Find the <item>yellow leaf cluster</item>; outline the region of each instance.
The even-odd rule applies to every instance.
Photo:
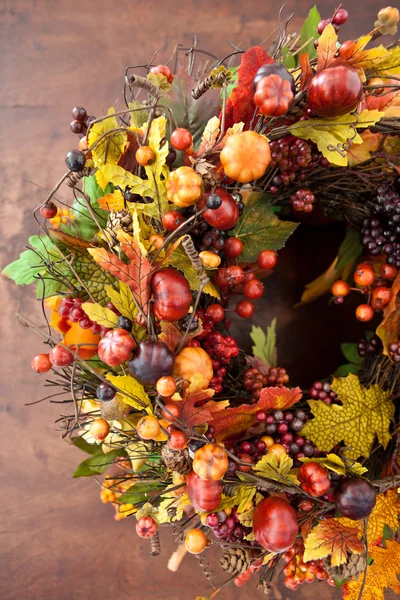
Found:
[[[99,303],[91,303],[87,302],[82,304],[82,308],[87,316],[93,321],[98,324],[104,327],[111,329],[116,327],[118,323],[118,318],[117,314],[106,307],[102,307]]]
[[[305,541],[304,562],[321,559],[330,556],[331,565],[336,567],[347,562],[348,552],[359,554],[364,551],[364,543],[358,539],[358,529],[354,528],[346,527],[335,519],[325,519],[312,529]]]
[[[279,458],[274,454],[266,454],[252,469],[260,476],[280,482],[287,485],[299,485],[299,481],[295,475],[290,473],[293,466],[293,460],[286,454]]]
[[[149,397],[145,391],[143,386],[135,379],[129,375],[117,376],[108,373],[106,376],[107,380],[119,390],[117,395],[120,395],[123,401],[130,406],[131,406],[138,410],[142,410],[145,409],[148,414],[153,414],[151,402]]]
[[[257,491],[255,486],[240,485],[236,488],[233,496],[222,496],[222,501],[220,505],[217,510],[224,510],[228,508],[232,508],[237,507],[238,514],[239,513],[247,512],[249,506],[255,495]]]
[[[89,147],[92,147],[92,155],[95,167],[102,167],[106,164],[113,165],[117,164],[124,150],[127,140],[127,135],[125,131],[122,131],[115,116],[115,111],[112,106],[107,113],[109,117],[91,126],[89,133],[88,141]],[[102,171],[100,168],[96,173],[96,179],[99,185],[104,189],[108,183],[102,175]]]
[[[363,585],[362,600],[384,600],[384,588],[391,588],[395,593],[400,594],[400,582],[398,578],[400,561],[400,544],[393,540],[386,540],[386,549],[379,546],[374,546],[369,549],[369,557],[374,561],[367,568],[365,583],[362,575],[355,581],[351,581],[345,584],[344,589],[344,600],[359,600],[361,589]]]
[[[362,144],[364,142],[357,129],[370,127],[379,121],[384,115],[384,113],[376,110],[364,110],[358,115],[354,114],[350,114],[328,119],[311,119],[295,123],[288,128],[292,135],[308,140],[311,140],[317,144],[318,148],[331,164],[342,166],[348,165],[348,157],[347,152],[350,141],[352,145]]]
[[[98,200],[100,206],[103,210],[112,211],[118,211],[124,209],[124,199],[121,191],[118,189],[111,193],[104,196]]]
[[[391,528],[395,534],[399,527],[400,505],[397,492],[394,488],[383,494],[378,495],[375,507],[368,518],[367,527],[367,538],[369,546],[382,537],[385,524]],[[345,526],[357,528],[361,539],[364,532],[364,525],[363,521],[356,521],[346,518],[336,519]]]
[[[357,376],[350,373],[346,378],[334,378],[331,387],[336,393],[342,405],[336,404],[328,405],[322,402],[313,400],[307,401],[315,418],[307,422],[300,433],[313,441],[321,451],[330,451],[337,443],[344,442],[347,448],[346,452],[349,457],[355,459],[361,456],[369,457],[376,435],[380,443],[385,449],[391,437],[389,431],[390,424],[393,417],[395,408],[390,398],[390,392],[385,392],[376,384],[367,389],[362,387]]]

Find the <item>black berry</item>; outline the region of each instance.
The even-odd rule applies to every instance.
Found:
[[[73,150],[68,152],[65,161],[67,166],[70,171],[77,172],[81,171],[85,165],[85,156],[82,151],[77,150]]]
[[[128,318],[122,315],[118,317],[118,328],[124,329],[130,333],[132,330],[132,321]]]
[[[97,387],[96,391],[96,395],[99,400],[104,401],[110,401],[114,398],[116,394],[116,390],[110,385],[106,383],[102,383]]]
[[[72,112],[72,116],[75,120],[80,121],[84,121],[87,115],[86,109],[82,107],[78,106],[77,106],[73,108]]]
[[[210,194],[207,199],[207,207],[212,210],[218,209],[221,205],[222,201],[221,197],[217,194]]]

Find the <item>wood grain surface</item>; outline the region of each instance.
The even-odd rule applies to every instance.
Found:
[[[120,103],[125,65],[145,63],[156,49],[161,47],[160,62],[168,58],[177,42],[189,47],[197,33],[199,46],[222,56],[230,51],[228,39],[245,47],[264,41],[277,25],[278,4],[270,0],[200,0],[167,1],[157,0],[74,0],[2,0],[0,4],[1,85],[0,94],[2,197],[0,207],[1,213],[2,267],[17,257],[29,236],[37,233],[31,212],[65,171],[64,154],[76,145],[76,138],[69,132],[70,113],[74,104],[85,106],[91,114],[102,115],[108,107]],[[134,532],[134,521],[114,522],[112,508],[99,503],[99,488],[93,480],[74,480],[71,473],[82,457],[79,451],[62,442],[54,424],[61,407],[44,402],[28,408],[24,405],[46,395],[30,368],[31,357],[43,348],[33,332],[18,325],[14,315],[18,311],[40,323],[40,309],[31,289],[17,287],[2,279],[1,388],[1,536],[0,597],[4,600],[82,600],[87,598],[129,600],[193,600],[196,594],[207,596],[211,591],[194,557],[186,557],[178,574],[168,572],[165,564],[174,547],[169,531],[162,535],[163,549],[161,556],[151,559],[147,542],[139,539]],[[279,270],[267,281],[265,298],[258,304],[257,321],[267,322],[277,314],[280,363],[287,368],[294,382],[305,385],[331,372],[340,361],[339,342],[356,340],[360,330],[354,322],[351,310],[327,305],[326,298],[308,307],[292,310],[304,285],[328,266],[343,235],[342,227],[331,226],[320,229],[301,227],[281,256]],[[385,1],[348,2],[351,18],[342,33],[349,38],[371,27],[377,10],[385,5]],[[321,582],[291,592],[282,587],[282,598],[327,599],[340,598],[340,594]],[[222,600],[265,597],[251,582],[245,588],[227,588],[216,597]],[[293,28],[299,24],[313,4],[310,0],[288,1],[285,14],[296,10]],[[234,333],[239,334],[242,346],[249,348],[248,333],[251,323],[234,324]],[[319,3],[323,16],[331,15],[336,4],[325,0]]]

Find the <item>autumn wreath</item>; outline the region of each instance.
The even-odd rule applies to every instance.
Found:
[[[101,482],[101,501],[114,504],[117,518],[131,517],[141,538],[149,538],[153,555],[160,551],[159,528],[172,524],[179,544],[169,563],[173,571],[187,551],[197,556],[216,593],[232,580],[239,587],[252,577],[268,594],[283,570],[289,589],[316,578],[343,588],[346,600],[379,600],[388,586],[399,593],[400,434],[399,430],[400,364],[399,318],[400,314],[400,47],[396,41],[384,46],[376,39],[396,34],[400,14],[396,8],[382,8],[372,31],[356,40],[338,41],[338,31],[349,15],[340,6],[330,19],[322,20],[314,7],[299,33],[287,34],[288,19],[280,22],[280,34],[268,54],[263,48],[235,49],[222,61],[197,48],[176,48],[168,65],[149,64],[125,69],[124,107],[97,119],[75,106],[70,130],[80,136],[79,148],[66,154],[67,171],[35,213],[40,233],[29,239],[30,248],[3,271],[18,284],[36,283],[47,323],[41,328],[20,315],[21,323],[35,328],[49,350],[32,358],[32,368],[44,376],[64,410],[58,422],[64,439],[89,455],[76,469],[74,477],[107,475]],[[253,356],[246,355],[229,332],[229,310],[244,319],[253,315],[256,300],[264,294],[264,279],[278,263],[278,253],[294,230],[313,211],[319,218],[345,221],[348,230],[331,267],[305,290],[302,303],[331,290],[334,302],[341,305],[350,293],[361,298],[355,317],[366,323],[377,317],[381,324],[357,344],[342,345],[347,362],[331,377],[302,391],[276,363],[275,320],[266,327],[252,327]],[[222,574],[216,576],[204,552],[209,545],[220,545]],[[74,198],[69,206],[59,200],[59,189],[66,184]],[[186,54],[188,66],[179,65]]]

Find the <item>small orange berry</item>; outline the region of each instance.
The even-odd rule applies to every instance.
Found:
[[[140,146],[136,152],[135,157],[138,164],[145,167],[153,163],[156,157],[154,151],[148,146]]]
[[[90,432],[93,437],[98,441],[102,441],[106,438],[110,431],[110,425],[104,418],[100,418],[93,421],[90,426]]]
[[[175,393],[176,389],[176,384],[175,379],[171,376],[164,376],[157,380],[156,389],[158,394],[163,397],[171,397]]]
[[[274,444],[268,448],[268,454],[273,454],[277,456],[278,462],[279,463],[282,456],[287,455],[287,451],[285,447],[283,445],[279,444]]]
[[[360,263],[356,269],[354,273],[354,280],[357,285],[361,287],[366,287],[372,284],[375,279],[375,275],[373,267],[370,263]]]
[[[186,533],[185,540],[185,544],[186,550],[190,553],[194,554],[198,554],[202,552],[207,546],[208,541],[206,535],[202,530],[198,529],[191,529]]]
[[[355,313],[358,320],[365,322],[369,321],[373,318],[374,314],[374,310],[373,309],[370,305],[366,304],[362,304],[357,307],[356,312],[357,313]]]
[[[331,288],[331,292],[334,296],[339,297],[343,297],[347,296],[350,292],[350,287],[348,283],[342,280],[337,280],[332,284]]]
[[[150,440],[157,436],[160,432],[160,425],[158,419],[153,416],[149,415],[141,418],[137,424],[136,428],[138,436],[146,440]]]

